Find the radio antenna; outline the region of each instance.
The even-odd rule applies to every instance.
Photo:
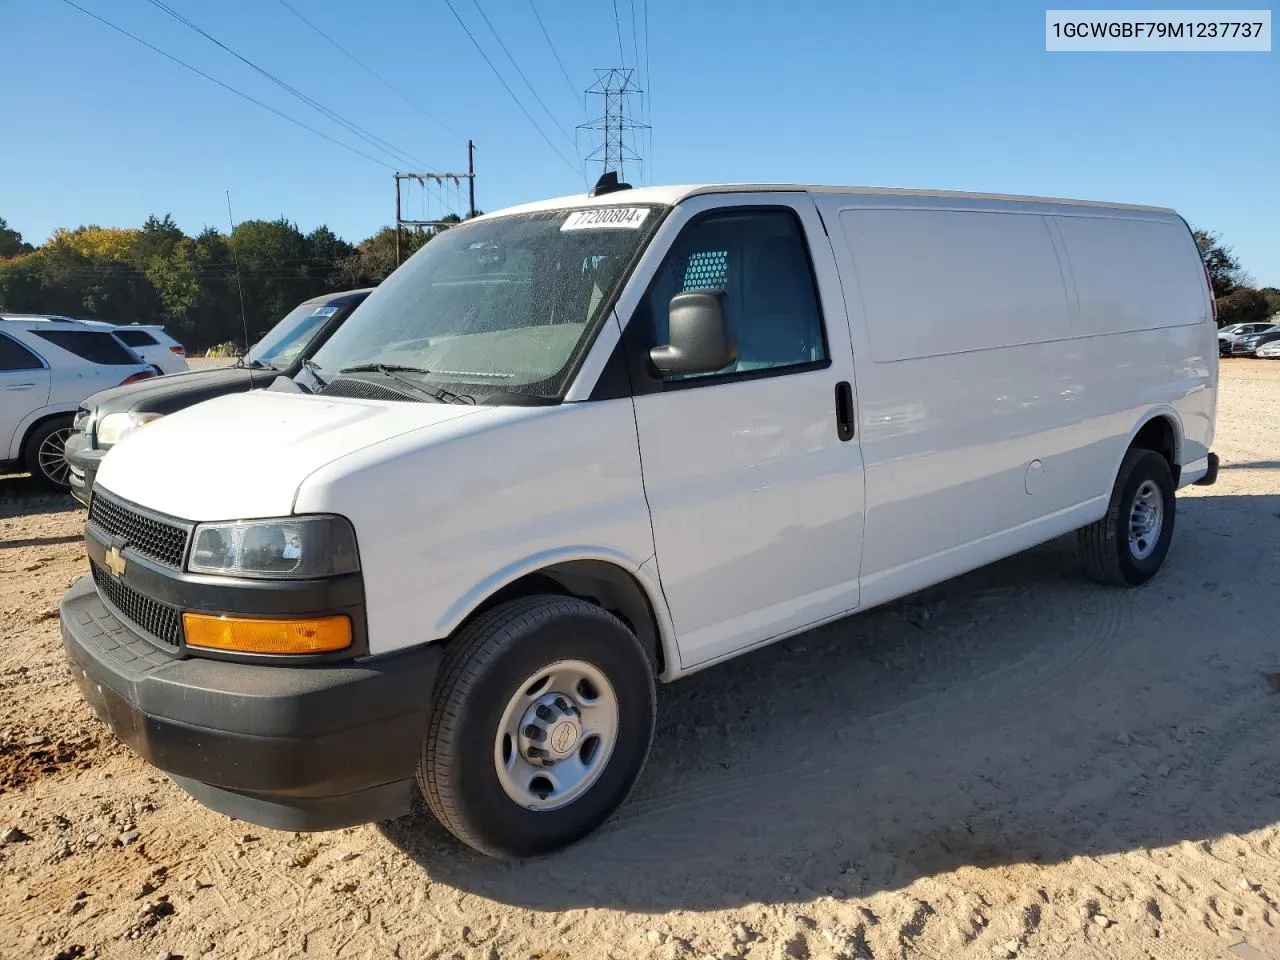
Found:
[[[237,252],[233,236],[235,225],[232,210],[229,190],[226,190],[226,199],[231,233],[227,236],[232,251],[238,291],[246,355],[249,349],[249,334],[243,290]],[[250,388],[253,389],[253,368],[246,363],[245,368],[249,370]]]

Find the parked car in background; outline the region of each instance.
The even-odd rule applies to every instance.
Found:
[[[1261,331],[1236,338],[1232,343],[1232,356],[1242,356],[1253,355],[1259,347],[1272,342],[1280,338],[1280,324],[1268,326]]]
[[[364,300],[372,288],[368,288],[320,296],[302,303],[281,320],[232,367],[187,372],[146,383],[105,390],[85,399],[76,415],[74,432],[67,442],[67,458],[70,466],[69,483],[72,493],[87,506],[98,466],[109,449],[135,429],[178,410],[221,395],[266,387],[278,376],[292,377],[301,370],[303,361],[312,355]],[[154,328],[127,328],[123,332],[139,329],[149,332]]]
[[[130,385],[155,376],[154,369],[118,338],[112,330],[91,328],[79,322],[47,318],[31,319],[7,315],[0,322],[0,473],[25,469],[44,482],[60,487],[67,487],[69,471],[65,458],[64,442],[72,432],[75,412],[82,399],[107,387]]]
[[[160,325],[151,324],[145,325],[136,324],[122,325],[99,320],[87,320],[52,314],[4,314],[3,318],[36,322],[56,322],[77,324],[94,329],[105,329],[116,333],[120,340],[155,368],[158,375],[182,372],[188,369],[185,356],[185,348]]]
[[[1219,352],[1220,356],[1230,356],[1232,352],[1232,347],[1235,342],[1242,337],[1262,332],[1273,325],[1273,321],[1237,323],[1219,329],[1218,336]]]
[[[1191,229],[1173,210],[1032,198],[831,187],[653,187],[621,192],[614,173],[594,193],[516,207],[450,227],[393,272],[293,380],[200,403],[134,433],[102,460],[84,533],[89,568],[60,605],[63,642],[80,692],[117,735],[207,806],[244,821],[304,832],[405,815],[419,792],[442,825],[477,850],[506,857],[544,854],[586,836],[624,802],[650,751],[658,703],[655,686],[835,619],[875,606],[1076,530],[1086,572],[1111,586],[1138,586],[1156,576],[1173,541],[1177,488],[1217,479],[1213,442],[1218,376],[1211,291]]]
[[[1280,337],[1263,344],[1256,349],[1255,356],[1264,359],[1280,359]]]
[[[115,334],[144,359],[155,366],[161,374],[172,374],[186,372],[188,368],[184,346],[166,332],[161,325],[132,325],[115,327]]]

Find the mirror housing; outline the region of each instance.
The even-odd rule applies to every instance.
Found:
[[[671,299],[669,306],[669,344],[652,347],[649,358],[662,376],[698,374],[719,371],[736,361],[739,351],[729,331],[721,300],[722,290],[699,289],[681,292]]]

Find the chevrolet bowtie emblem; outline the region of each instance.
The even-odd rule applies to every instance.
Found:
[[[127,562],[118,547],[112,546],[106,553],[105,558],[105,562],[112,575],[118,579],[122,577],[127,567]]]

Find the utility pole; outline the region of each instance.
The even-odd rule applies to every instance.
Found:
[[[469,217],[473,219],[476,215],[475,196],[474,150],[474,144],[472,140],[468,138],[468,175],[469,197]]]
[[[643,165],[643,159],[631,146],[629,134],[633,131],[650,129],[647,124],[631,119],[630,100],[632,96],[642,96],[644,92],[634,85],[634,70],[627,68],[596,69],[597,80],[585,93],[602,98],[604,111],[599,118],[580,125],[579,129],[601,132],[601,143],[584,158],[589,163],[600,162],[602,173],[615,169],[625,180],[625,163]]]
[[[474,141],[468,140],[468,168],[466,173],[406,172],[394,172],[396,197],[395,210],[395,247],[396,267],[402,263],[401,231],[405,227],[447,227],[452,222],[445,220],[423,220],[403,219],[402,214],[402,181],[415,181],[424,186],[429,181],[441,185],[451,183],[456,187],[460,187],[462,181],[466,180],[468,184],[469,208],[469,215],[474,217],[476,213],[475,202]]]

